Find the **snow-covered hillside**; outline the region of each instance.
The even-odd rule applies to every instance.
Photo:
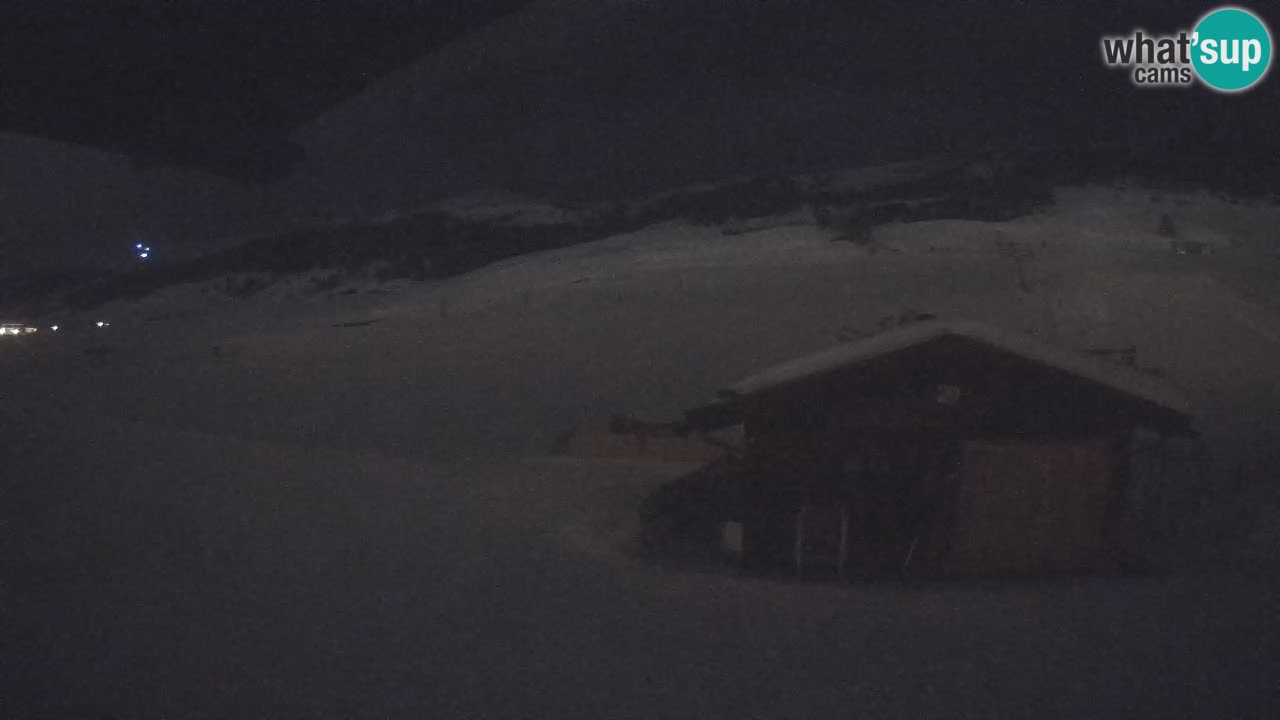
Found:
[[[1277,340],[1276,299],[1265,291],[1277,246],[1271,229],[1280,218],[1280,207],[1137,189],[1087,187],[1060,190],[1055,204],[1036,214],[1004,222],[945,220],[881,225],[862,242],[842,242],[840,232],[789,216],[751,228],[667,222],[593,242],[513,257],[468,274],[425,282],[379,282],[375,272],[313,273],[275,278],[251,294],[228,293],[246,280],[240,276],[166,288],[138,300],[116,301],[86,313],[45,317],[74,331],[40,346],[48,361],[74,364],[75,341],[120,344],[121,370],[178,340],[204,350],[218,342],[243,347],[242,362],[273,370],[292,362],[294,375],[311,372],[307,358],[357,373],[376,377],[396,368],[408,383],[433,384],[443,367],[495,363],[494,356],[542,346],[549,354],[521,359],[557,371],[582,410],[560,418],[563,423],[587,422],[608,409],[695,402],[752,368],[834,342],[844,330],[865,330],[903,307],[1035,332],[1070,346],[1136,344],[1140,358],[1213,401],[1218,383],[1264,386],[1272,377]],[[677,392],[611,397],[588,376],[571,383],[576,371],[607,373],[614,385],[668,385]],[[75,334],[100,318],[112,322],[111,333]],[[521,365],[504,370],[516,385],[524,385]],[[640,347],[646,359],[666,358],[658,368],[630,354]],[[1194,254],[1179,254],[1183,242],[1203,246]],[[505,215],[515,206],[505,202],[491,211]],[[1162,216],[1168,216],[1174,232],[1161,232]],[[103,407],[111,408],[118,398],[106,393]]]
[[[50,604],[67,609],[68,625],[58,633],[26,629],[10,647],[60,696],[125,717],[277,714],[378,717],[615,714],[809,715],[855,705],[883,717],[915,717],[943,706],[964,714],[1248,716],[1267,701],[1279,654],[1264,626],[1275,564],[1280,395],[1280,300],[1274,292],[1277,206],[1131,188],[1067,188],[1042,212],[1008,221],[940,220],[882,225],[859,241],[789,216],[755,229],[669,221],[593,242],[515,257],[455,277],[408,283],[355,274],[318,293],[310,276],[292,277],[242,299],[228,296],[211,280],[60,318],[70,332],[0,349],[7,483],[5,573],[23,584],[0,592],[19,620]],[[639,565],[620,551],[637,498],[671,473],[636,466],[537,460],[569,428],[602,425],[610,412],[669,416],[764,366],[875,330],[882,319],[910,310],[1026,331],[1075,349],[1135,346],[1139,365],[1159,371],[1189,394],[1212,461],[1204,477],[1177,467],[1147,491],[1169,497],[1174,579],[1053,586],[847,590],[671,574]],[[1211,579],[1190,571],[1208,556],[1252,562],[1250,573]],[[281,688],[271,678],[278,665],[306,668],[311,685]],[[1176,251],[1183,237],[1212,247],[1214,253]],[[103,597],[98,616],[82,610],[88,593]],[[46,693],[25,691],[22,709]]]

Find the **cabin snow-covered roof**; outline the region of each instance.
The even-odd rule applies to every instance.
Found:
[[[956,337],[976,342],[1047,367],[1056,369],[1184,415],[1189,415],[1190,405],[1179,391],[1161,380],[1126,366],[1054,346],[1028,335],[1007,332],[970,322],[923,321],[894,329],[863,339],[846,343],[812,354],[783,362],[740,381],[721,391],[722,396],[735,397],[755,395],[806,379],[860,364],[870,360],[946,337]]]

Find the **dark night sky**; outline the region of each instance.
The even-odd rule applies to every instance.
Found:
[[[1157,32],[1186,27],[1211,6],[1188,3],[1137,2],[1085,12],[1066,3],[939,0],[918,3],[774,2],[546,0],[424,58],[321,116],[294,134],[307,156],[293,176],[271,185],[248,185],[202,173],[168,168],[141,169],[119,155],[12,135],[0,135],[0,274],[44,265],[123,262],[130,242],[144,239],[164,252],[189,253],[217,245],[220,238],[332,216],[373,214],[477,189],[506,189],[553,197],[586,198],[641,192],[724,175],[765,171],[820,170],[1021,141],[1067,143],[1145,136],[1152,128],[1192,126],[1215,129],[1211,142],[1248,142],[1249,127],[1261,127],[1276,94],[1274,78],[1248,95],[1224,99],[1202,89],[1136,90],[1122,74],[1102,68],[1096,46],[1101,32],[1127,32],[1139,24]]]

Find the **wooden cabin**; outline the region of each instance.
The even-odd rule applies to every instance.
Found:
[[[1118,566],[1132,437],[1140,426],[1167,435],[1192,435],[1188,403],[1163,381],[1127,366],[1052,346],[1028,335],[1003,332],[976,324],[928,321],[909,325],[770,368],[722,391],[723,404],[744,422],[744,506],[741,520],[743,561],[752,567],[794,567],[801,572],[829,571],[852,576],[1034,575],[1107,571]]]

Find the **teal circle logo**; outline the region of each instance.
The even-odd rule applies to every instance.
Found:
[[[1272,46],[1270,33],[1265,23],[1257,16],[1249,11],[1233,7],[1224,7],[1212,11],[1203,17],[1193,31],[1192,63],[1200,79],[1209,87],[1220,92],[1231,93],[1247,90],[1263,79],[1270,67]]]

